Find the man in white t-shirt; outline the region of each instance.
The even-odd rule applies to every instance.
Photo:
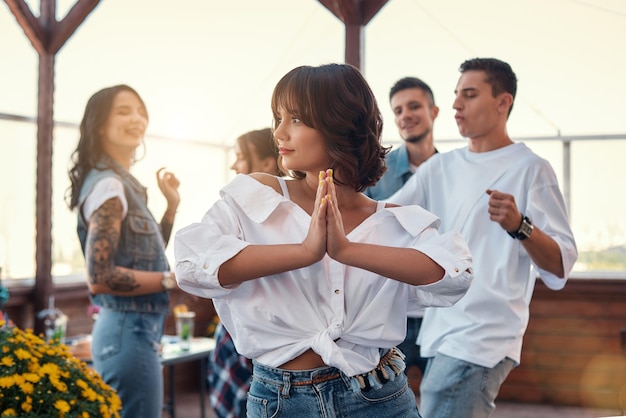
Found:
[[[519,364],[523,337],[528,322],[530,301],[538,273],[547,286],[555,290],[563,288],[578,255],[563,199],[554,171],[548,162],[535,154],[523,143],[514,143],[507,133],[506,124],[513,105],[517,87],[517,78],[508,63],[492,58],[475,58],[462,63],[453,106],[459,131],[469,142],[467,147],[444,153],[423,163],[403,188],[388,199],[392,202],[402,204],[418,204],[442,218],[441,231],[459,230],[468,243],[474,262],[474,280],[465,296],[451,308],[427,308],[418,340],[424,357],[429,357],[426,372],[421,384],[421,413],[427,418],[488,418],[495,409],[495,400],[501,385],[514,367]]]

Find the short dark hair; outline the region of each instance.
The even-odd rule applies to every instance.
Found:
[[[334,169],[336,183],[352,186],[355,191],[361,191],[377,182],[386,170],[385,157],[391,148],[382,146],[381,139],[383,120],[373,92],[358,69],[350,64],[328,64],[319,66],[300,66],[287,73],[277,84],[272,95],[271,105],[275,128],[281,109],[299,118],[306,125],[320,132],[332,161],[330,168]],[[305,173],[296,171],[288,174],[295,178],[305,178]]]
[[[405,77],[398,80],[391,88],[389,94],[389,100],[391,101],[392,97],[398,92],[406,89],[413,88],[417,88],[423,91],[428,97],[430,102],[430,106],[435,106],[435,101],[434,94],[429,86],[422,80],[418,78],[414,77]]]
[[[459,69],[461,73],[468,71],[482,71],[486,73],[486,82],[492,86],[492,96],[495,97],[504,92],[510,93],[513,97],[514,102],[517,89],[517,78],[510,65],[503,61],[493,58],[473,58],[462,63]],[[513,105],[512,103],[508,113],[510,115]]]

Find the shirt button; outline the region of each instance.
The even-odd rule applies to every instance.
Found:
[[[204,268],[205,270],[209,268],[210,267],[206,264],[204,264],[203,266],[203,270]]]
[[[340,290],[339,289],[335,289],[334,293],[336,294],[340,294]]]
[[[453,270],[457,273],[460,271],[458,270],[460,269],[456,268]]]

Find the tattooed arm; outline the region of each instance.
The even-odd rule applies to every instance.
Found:
[[[115,266],[114,259],[119,245],[122,217],[122,206],[119,198],[111,198],[93,213],[90,219],[88,230],[86,250],[86,256],[88,275],[88,286],[91,293],[96,294],[103,293],[121,296],[134,296],[164,291],[161,284],[162,272],[152,272],[136,270]]]
[[[160,224],[162,234],[166,247],[169,242],[171,235],[173,227],[175,212],[167,211],[164,214]]]

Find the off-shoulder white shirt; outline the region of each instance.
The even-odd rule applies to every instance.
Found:
[[[341,264],[328,256],[310,266],[244,282],[236,286],[225,288],[218,282],[218,271],[221,265],[249,245],[301,243],[306,237],[311,217],[289,198],[284,179],[279,179],[283,195],[242,173],[220,191],[221,198],[210,209],[201,221],[179,230],[175,237],[176,277],[181,288],[191,294],[212,299],[222,322],[231,335],[239,353],[271,367],[277,367],[295,358],[310,348],[322,357],[327,365],[337,367],[349,376],[371,371],[379,362],[379,348],[390,348],[402,342],[405,336],[407,311],[420,306],[450,306],[465,294],[471,282],[471,254],[459,233],[437,234],[438,218],[417,206],[385,208],[381,201],[377,211],[348,234],[349,241],[416,249],[437,262],[446,272],[442,279],[429,285],[414,286],[386,278],[370,271]]]

